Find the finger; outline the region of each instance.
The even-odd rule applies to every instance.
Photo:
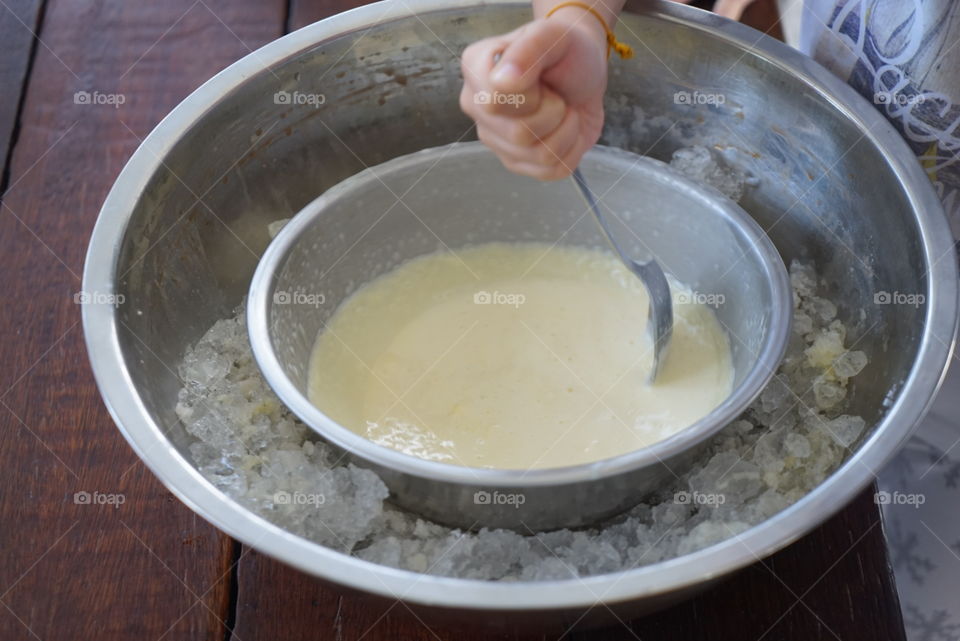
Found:
[[[552,157],[554,161],[562,166],[569,173],[576,167],[576,163],[568,165],[566,161],[569,153],[577,146],[580,139],[580,117],[576,112],[571,110],[567,114],[560,126],[546,138],[541,141],[541,145]]]
[[[576,144],[564,155],[559,165],[565,172],[562,177],[566,177],[570,175],[575,168],[579,166],[583,156],[593,147],[593,143],[584,140],[578,139]]]
[[[469,117],[478,122],[482,119],[489,116],[482,110],[476,99],[478,93],[470,83],[464,82],[459,97],[459,105],[462,111]]]
[[[551,171],[556,162],[550,162],[545,164],[542,159],[537,157],[533,147],[521,147],[504,140],[494,131],[478,126],[478,136],[483,143],[494,152],[505,167],[512,170],[517,167],[525,167],[522,171],[517,172],[527,176],[540,177],[547,171]]]
[[[487,88],[490,72],[494,64],[494,57],[508,46],[512,34],[487,38],[473,43],[466,48],[461,57],[461,69],[465,81],[478,88]]]
[[[499,90],[492,83],[491,78],[498,66],[498,57],[502,57],[502,53],[516,37],[520,37],[523,27],[508,34],[479,41],[466,48],[461,58],[461,67],[465,85],[469,85],[473,90],[472,100],[478,106],[477,110],[514,116],[520,116],[534,113],[538,110],[540,102],[540,90],[536,85],[521,91],[513,91],[507,92]]]
[[[573,168],[577,167],[582,157],[592,145],[579,144],[571,150],[565,158],[553,165],[547,166],[521,161],[506,161],[501,157],[501,162],[508,170],[544,181],[555,181],[567,178],[572,174]]]
[[[556,106],[557,97],[551,101],[546,110],[542,110],[540,90],[523,94],[505,94],[498,92],[492,92],[488,89],[478,88],[476,84],[465,79],[459,97],[459,104],[462,111],[475,120],[500,118],[505,124],[526,117],[530,117],[530,121],[535,130],[539,132],[556,126],[559,121],[558,110],[562,112],[562,107]],[[555,121],[551,126],[551,120]]]
[[[566,104],[557,94],[545,88],[541,95],[541,103],[536,112],[526,116],[516,115],[507,110],[506,115],[481,113],[477,121],[499,132],[500,136],[511,143],[522,146],[531,145],[548,136],[560,126],[564,119],[567,111]]]
[[[477,135],[479,140],[498,155],[502,160],[506,159],[518,161],[523,160],[530,161],[530,148],[526,146],[517,145],[505,139],[497,129],[478,123],[477,128]]]
[[[545,181],[551,181],[558,180],[570,174],[564,172],[562,169],[555,165],[547,167],[537,164],[524,161],[516,161],[499,158],[505,168],[512,172]]]
[[[561,125],[547,137],[539,140],[533,145],[518,145],[504,138],[499,131],[482,125],[478,126],[478,137],[504,161],[529,165],[538,165],[546,170],[554,170],[558,164],[562,166],[572,150],[577,146],[579,137],[579,120],[575,112],[569,112]],[[577,165],[573,164],[562,167],[568,174]]]
[[[549,181],[558,180],[569,177],[575,168],[579,166],[583,156],[591,149],[596,142],[596,138],[584,138],[581,132],[582,124],[578,116],[570,119],[569,125],[573,135],[563,133],[569,124],[564,124],[554,137],[545,142],[559,157],[554,164],[541,164],[542,170],[533,176],[541,180]],[[568,147],[565,152],[561,151],[564,147]]]

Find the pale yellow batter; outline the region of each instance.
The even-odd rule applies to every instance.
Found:
[[[603,459],[646,446],[682,430],[717,406],[731,391],[733,374],[728,339],[708,306],[678,303],[674,308],[675,324],[668,358],[655,386],[645,384],[652,361],[651,343],[646,334],[647,296],[641,284],[610,254],[594,250],[546,245],[497,243],[419,257],[363,286],[340,306],[318,337],[311,356],[309,398],[335,421],[378,443],[423,458],[467,466],[512,469],[560,467]],[[685,303],[695,297],[676,295],[674,299]]]

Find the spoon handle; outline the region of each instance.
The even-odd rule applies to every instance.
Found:
[[[602,214],[593,193],[580,170],[576,168],[570,177],[590,209],[604,236],[614,251],[625,265],[640,279],[647,291],[649,300],[647,329],[651,336],[654,349],[654,363],[649,375],[648,383],[653,384],[662,369],[672,332],[673,320],[671,295],[668,282],[662,269],[654,259],[643,262],[628,257],[617,242],[605,218]]]

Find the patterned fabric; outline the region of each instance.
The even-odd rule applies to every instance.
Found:
[[[902,134],[930,175],[946,208],[955,237],[960,237],[960,82],[960,3],[956,0],[808,0],[803,17],[800,48],[843,79],[880,109]]]
[[[801,49],[841,77],[878,107],[902,134],[930,176],[944,204],[955,238],[960,238],[960,43],[960,0],[806,0],[801,35]],[[953,367],[931,413],[908,444],[879,475],[878,501],[882,504],[886,532],[909,640],[913,641],[960,641],[960,393],[960,368]]]
[[[960,368],[953,368],[946,383],[945,392],[940,394],[931,413],[908,444],[880,473],[878,498],[883,505],[884,525],[909,640],[914,641],[957,641],[960,637],[960,447],[957,442],[960,398],[950,391],[960,388]]]

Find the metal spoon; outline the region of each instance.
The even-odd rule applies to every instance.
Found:
[[[610,245],[628,269],[640,279],[647,291],[649,300],[647,330],[651,333],[654,349],[654,362],[648,378],[648,384],[654,383],[663,366],[672,333],[673,319],[671,294],[665,275],[658,263],[652,258],[645,263],[629,258],[617,243],[608,225],[597,204],[596,198],[578,167],[573,171],[571,178],[585,202],[592,211],[597,222]]]
[[[641,280],[647,291],[649,300],[647,330],[651,335],[654,348],[654,363],[647,380],[647,384],[653,384],[661,370],[672,333],[673,320],[671,295],[665,275],[659,265],[654,259],[644,262],[633,260],[624,253],[616,242],[605,219],[598,208],[595,198],[579,169],[575,168],[571,177],[583,199],[592,211],[608,242],[625,265]],[[496,65],[502,57],[502,52],[495,52],[492,63]]]

